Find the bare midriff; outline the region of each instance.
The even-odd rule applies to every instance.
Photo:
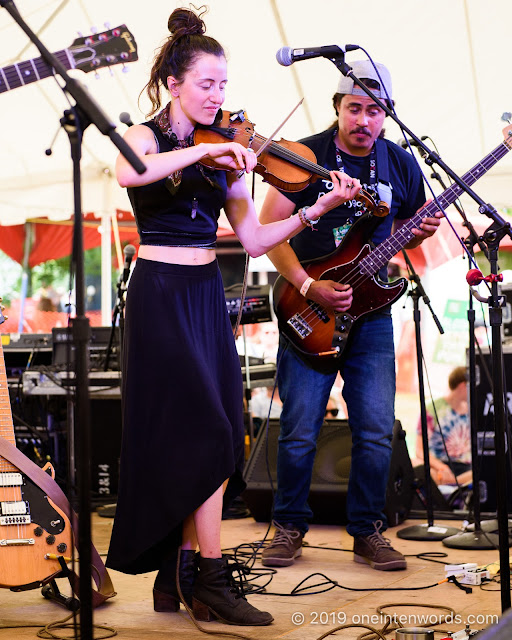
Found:
[[[138,257],[145,259],[150,260],[174,264],[191,265],[200,265],[207,264],[215,260],[216,256],[215,250],[195,247],[178,247],[147,245],[141,245],[138,252]]]

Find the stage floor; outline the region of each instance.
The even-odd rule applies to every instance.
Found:
[[[436,627],[447,632],[463,630],[467,621],[473,630],[488,627],[502,615],[500,585],[494,581],[467,594],[451,583],[436,584],[445,578],[444,564],[475,562],[480,566],[500,560],[498,550],[464,550],[448,548],[438,541],[412,541],[395,538],[397,531],[405,526],[425,524],[422,520],[410,520],[386,533],[396,547],[408,556],[408,570],[394,572],[380,572],[352,561],[352,539],[341,526],[313,525],[306,538],[309,545],[293,566],[277,570],[267,588],[268,593],[283,595],[251,595],[248,599],[258,607],[272,613],[275,622],[267,627],[238,627],[223,625],[217,622],[202,623],[207,630],[233,632],[259,640],[282,638],[289,640],[313,640],[337,626],[351,624],[367,624],[381,630],[386,621],[378,612],[378,607],[387,604],[386,612],[394,618],[400,627],[434,625],[446,611],[434,607],[449,606],[456,612],[453,621],[444,622]],[[118,596],[94,611],[94,624],[115,628],[119,638],[127,640],[158,639],[188,640],[206,636],[193,625],[187,613],[154,613],[152,605],[152,588],[155,574],[129,576],[113,571],[111,575]],[[5,629],[10,625],[43,625],[66,617],[69,613],[65,608],[43,598],[39,589],[18,593],[5,589],[0,592],[0,638],[21,640],[36,637],[37,628]],[[225,549],[244,543],[255,543],[264,537],[267,526],[250,518],[223,521],[222,542]],[[96,548],[102,556],[106,553],[113,520],[94,514],[93,519],[93,535]],[[311,585],[307,595],[293,596],[289,593],[311,574],[322,574],[340,585],[322,593],[310,593],[328,588],[324,577],[317,575],[301,586]],[[336,637],[356,639],[365,631],[358,627],[336,633]],[[436,563],[416,555],[424,553],[440,553],[446,556],[434,558]],[[462,524],[454,520],[434,522],[457,528]],[[69,589],[63,579],[58,579],[59,588],[68,596]],[[61,637],[75,637],[70,629],[55,632]],[[94,637],[108,637],[97,630]],[[254,567],[262,568],[259,560]],[[269,577],[261,577],[259,584]],[[395,638],[388,631],[387,638]]]

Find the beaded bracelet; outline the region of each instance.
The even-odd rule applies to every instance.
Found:
[[[314,278],[310,277],[308,277],[304,282],[301,287],[300,290],[300,294],[305,297],[306,297],[308,291],[312,283],[315,282]]]
[[[310,208],[309,206],[305,206],[305,207],[300,208],[297,213],[302,224],[309,227],[314,231],[316,231],[315,225],[317,224],[319,219],[313,220],[307,217],[306,213],[305,212]]]

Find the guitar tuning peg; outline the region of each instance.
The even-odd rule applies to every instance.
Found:
[[[111,26],[111,23],[109,22],[104,22],[104,27],[108,30],[110,30]]]
[[[95,75],[95,79],[98,80],[102,79],[101,78],[101,77],[98,71],[96,71],[94,75]]]
[[[84,37],[82,32],[81,31],[77,31],[78,36],[81,38],[83,38]]]
[[[96,34],[98,33],[98,29],[94,26],[90,28],[90,30],[92,34]]]
[[[122,69],[122,73],[127,73],[129,72],[129,68],[125,65],[123,63]]]

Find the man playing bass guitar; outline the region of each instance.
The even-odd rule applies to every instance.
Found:
[[[354,323],[341,355],[330,358],[328,368],[321,357],[316,360],[307,357],[281,334],[278,373],[278,387],[283,402],[277,464],[278,483],[274,508],[275,533],[272,542],[263,552],[262,563],[267,566],[289,566],[301,555],[302,543],[312,513],[307,503],[318,437],[332,386],[339,370],[344,381],[343,395],[346,402],[352,437],[351,467],[347,499],[347,532],[354,537],[354,561],[367,563],[377,570],[406,569],[406,560],[382,535],[388,526],[383,512],[390,465],[392,432],[394,423],[395,361],[390,303],[370,311]],[[388,203],[390,211],[372,230],[371,239],[377,246],[412,217],[425,201],[422,176],[413,158],[398,146],[383,138],[384,111],[350,78],[342,76],[333,99],[337,120],[330,129],[300,141],[315,151],[318,163],[326,168],[343,171],[360,181],[362,188]],[[312,278],[302,264],[334,253],[348,232],[342,247],[351,240],[351,232],[363,218],[360,203],[353,199],[333,209],[317,221],[315,206],[318,198],[333,188],[327,179],[315,181],[298,193],[281,192],[270,186],[260,216],[263,223],[284,219],[296,212],[308,225],[288,243],[284,243],[267,253],[275,266],[301,300],[306,299],[311,307],[348,315],[359,294],[355,287],[340,280]],[[385,65],[377,64],[378,74],[369,60],[351,63],[354,73],[384,102],[392,99],[391,77]],[[441,213],[422,221],[405,248],[414,248],[437,230]],[[385,265],[378,274],[381,280],[388,280]],[[294,327],[300,335],[304,326]]]

